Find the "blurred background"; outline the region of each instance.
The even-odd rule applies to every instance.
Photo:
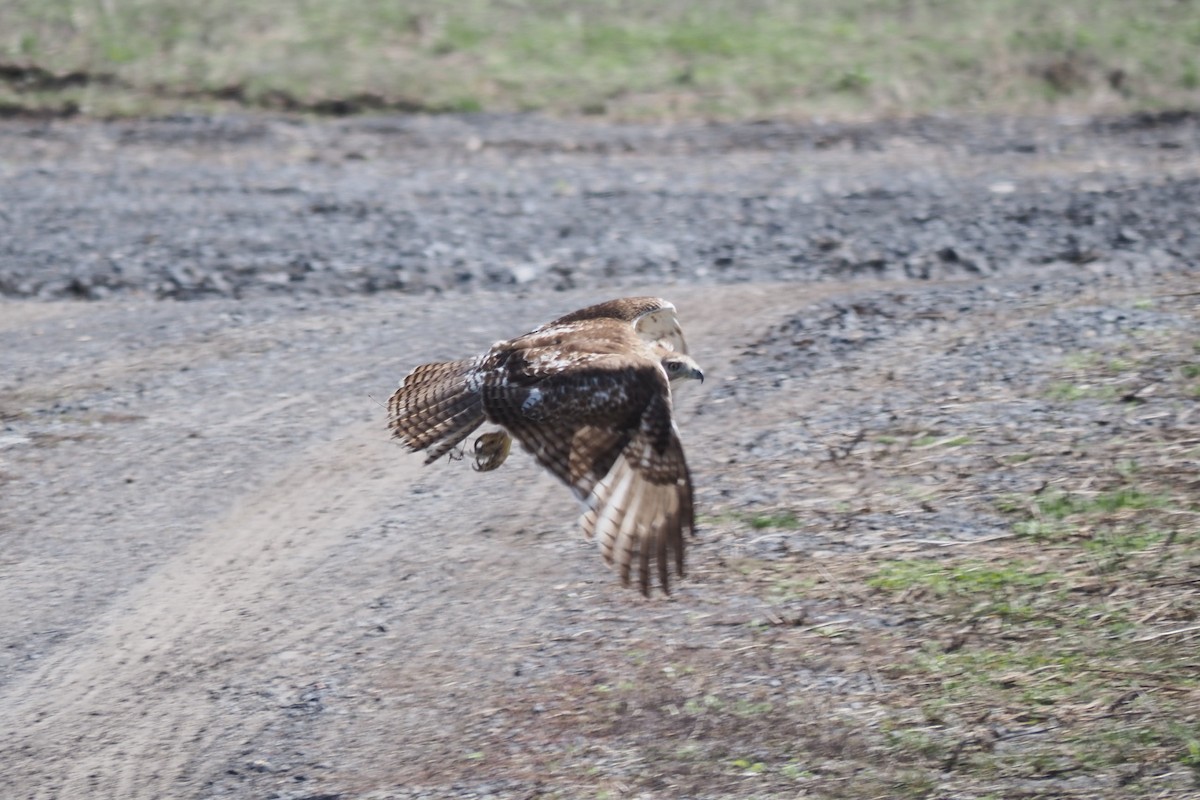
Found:
[[[338,115],[366,111],[539,111],[556,115],[598,115],[623,120],[787,118],[853,118],[950,112],[997,113],[1114,113],[1194,106],[1200,91],[1200,7],[1192,0],[822,0],[668,0],[661,2],[534,0],[254,0],[5,0],[0,5],[0,115],[133,115],[225,110],[232,106]]]

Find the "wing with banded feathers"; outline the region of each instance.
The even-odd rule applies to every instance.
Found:
[[[652,358],[608,352],[537,347],[510,351],[497,363],[489,365],[481,392],[488,419],[503,426],[543,466],[571,488],[586,509],[582,521],[586,536],[597,539],[606,562],[617,567],[623,583],[628,584],[636,561],[641,592],[648,594],[653,560],[664,592],[669,588],[669,562],[674,560],[678,574],[683,572],[684,533],[693,531],[692,485],[676,429],[671,418],[670,388],[661,366]]]

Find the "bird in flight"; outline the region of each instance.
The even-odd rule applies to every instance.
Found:
[[[421,365],[410,372],[388,402],[389,428],[411,451],[427,451],[426,464],[450,453],[486,421],[500,428],[479,436],[474,445],[475,469],[488,472],[506,461],[513,439],[570,489],[584,509],[580,522],[586,537],[597,539],[605,562],[617,569],[624,585],[629,585],[635,562],[641,593],[649,596],[653,560],[663,592],[669,592],[669,564],[673,559],[678,576],[683,574],[685,533],[694,532],[693,487],[672,411],[671,385],[679,381],[704,378],[701,369],[689,355],[673,304],[659,297],[619,298],[575,311],[510,340],[497,342],[487,352],[473,358]]]

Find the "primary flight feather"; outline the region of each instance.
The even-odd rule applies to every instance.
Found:
[[[422,365],[411,371],[389,401],[389,428],[410,450],[428,452],[426,464],[450,452],[487,421],[502,429],[481,435],[474,444],[476,470],[493,470],[505,461],[513,438],[568,487],[585,508],[581,523],[585,536],[597,539],[606,562],[616,567],[624,584],[629,584],[635,565],[642,594],[649,594],[652,561],[662,590],[669,591],[669,563],[683,574],[684,536],[694,530],[692,483],[672,413],[671,384],[677,380],[703,379],[703,372],[689,356],[674,306],[661,298],[637,297],[612,300],[575,311],[514,339],[498,342],[482,355],[470,359]]]

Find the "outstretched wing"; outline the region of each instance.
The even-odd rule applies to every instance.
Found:
[[[654,297],[628,297],[608,301],[581,309],[559,318],[536,329],[535,333],[589,320],[617,320],[631,325],[640,339],[646,344],[659,345],[678,353],[688,354],[687,347],[674,305],[665,299]]]
[[[691,534],[695,528],[691,481],[678,434],[670,415],[669,403],[665,406],[656,398],[642,414],[637,431],[619,452],[613,465],[603,479],[596,484],[589,499],[589,509],[581,519],[585,534],[597,539],[606,562],[617,567],[623,583],[628,585],[633,561],[637,559],[640,588],[643,594],[649,593],[651,559],[655,562],[662,591],[668,592],[668,564],[673,555],[677,573],[682,576],[684,569],[684,532]]]
[[[634,321],[634,329],[642,339],[652,345],[659,345],[678,353],[687,354],[688,350],[674,306],[665,300],[662,307],[645,313]]]
[[[586,536],[597,538],[606,562],[616,565],[624,584],[629,582],[633,563],[637,561],[641,590],[649,594],[651,560],[655,561],[662,590],[668,591],[668,563],[673,559],[680,575],[683,569],[684,532],[693,530],[692,486],[678,435],[671,419],[670,392],[664,371],[655,360],[627,355],[559,352],[554,360],[537,358],[536,354],[514,353],[504,368],[491,372],[481,391],[488,418],[504,427],[545,467],[568,486],[587,509],[582,520]]]

